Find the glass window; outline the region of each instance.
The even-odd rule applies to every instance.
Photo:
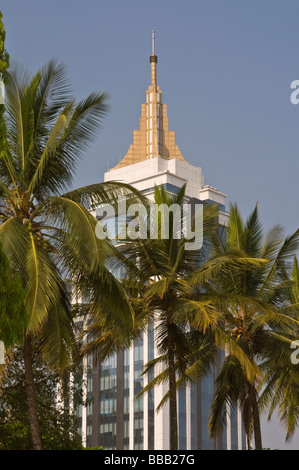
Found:
[[[88,402],[87,405],[87,414],[88,416],[92,415],[92,402]]]

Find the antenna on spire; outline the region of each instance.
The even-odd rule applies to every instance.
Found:
[[[156,55],[155,54],[155,32],[156,31],[152,30],[152,53],[150,57],[149,56],[149,60],[151,64],[151,84],[155,86],[156,86],[156,65],[158,61],[158,59]]]
[[[155,32],[156,31],[152,30],[152,55],[155,55]]]

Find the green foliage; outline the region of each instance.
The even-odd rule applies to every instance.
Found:
[[[9,66],[9,56],[6,50],[5,49],[5,38],[6,34],[4,25],[2,21],[3,16],[0,10],[0,79],[5,77],[5,73],[6,71]]]
[[[59,375],[53,371],[41,360],[36,348],[33,356],[34,378],[36,391],[43,449],[48,450],[82,450],[81,439],[77,432],[77,417],[71,413],[67,402],[56,402],[57,393],[57,387],[62,384]],[[2,375],[0,383],[0,450],[29,450],[33,447],[28,418],[23,357],[22,349],[16,348],[8,353],[6,370],[2,369]],[[75,400],[74,407],[82,403],[81,393],[68,387],[68,395],[72,394]]]
[[[132,324],[132,312],[124,301],[126,297],[121,284],[116,282],[106,267],[105,260],[114,253],[107,240],[99,240],[95,235],[96,220],[90,212],[90,206],[115,198],[119,194],[131,194],[131,187],[117,183],[97,184],[63,193],[71,184],[76,163],[80,161],[88,143],[92,140],[107,110],[106,95],[102,93],[93,93],[77,104],[71,99],[65,67],[52,61],[31,77],[26,73],[16,69],[7,73],[6,125],[8,139],[4,157],[0,161],[0,237],[5,254],[19,274],[26,293],[26,306],[27,330],[43,337],[43,351],[53,364],[65,366],[73,350],[68,345],[74,341],[70,298],[62,273],[72,279],[77,290],[84,284],[98,287],[101,282],[115,294],[110,297],[110,311],[113,306],[111,299],[123,305],[122,314],[127,319],[123,323],[123,328]],[[98,304],[106,300],[101,294]]]
[[[95,447],[90,447],[83,449],[86,450],[103,450],[103,447],[101,446],[97,446]]]
[[[230,222],[226,239],[217,249],[219,253],[227,255],[233,253],[263,261],[254,265],[237,267],[231,272],[229,277],[220,277],[214,284],[214,288],[228,296],[240,299],[239,308],[230,310],[223,315],[226,331],[259,367],[259,374],[252,380],[248,380],[237,357],[233,354],[227,356],[216,382],[217,387],[211,410],[210,429],[213,436],[222,428],[225,408],[228,402],[234,408],[240,405],[243,412],[243,420],[248,439],[249,441],[254,433],[256,448],[262,448],[260,422],[260,414],[264,407],[268,407],[271,415],[275,406],[284,403],[280,410],[284,424],[289,419],[289,432],[298,422],[298,392],[298,376],[290,359],[290,348],[291,338],[296,339],[295,333],[299,325],[294,314],[298,309],[289,305],[296,301],[296,281],[291,286],[287,273],[290,268],[290,263],[299,246],[299,230],[284,239],[281,226],[276,226],[264,235],[256,206],[246,221],[243,220],[237,205],[230,205]],[[293,270],[294,281],[297,273],[295,262]],[[261,388],[264,392],[260,398],[259,395]]]
[[[222,254],[212,257],[213,244],[218,232],[218,211],[215,206],[207,205],[203,207],[203,227],[204,239],[202,249],[186,250],[185,245],[186,240],[182,234],[178,239],[173,234],[173,218],[169,217],[169,237],[165,238],[160,236],[156,239],[138,239],[134,242],[127,243],[123,249],[129,274],[124,282],[136,314],[135,319],[136,334],[140,333],[155,318],[156,345],[159,356],[147,364],[145,372],[153,372],[158,363],[163,366],[161,373],[155,376],[137,396],[149,390],[157,384],[168,383],[169,390],[161,402],[159,408],[168,400],[170,404],[171,422],[172,450],[177,447],[176,431],[177,427],[176,388],[191,380],[197,380],[208,372],[214,363],[218,346],[224,347],[238,358],[245,375],[251,378],[258,374],[258,368],[234,338],[227,334],[223,325],[223,312],[240,305],[241,299],[233,296],[223,295],[221,290],[214,289],[217,281],[223,277],[229,280],[232,271],[246,267],[250,269],[260,265],[260,261],[247,257],[242,254]],[[185,185],[176,196],[169,195],[164,188],[155,188],[155,203],[167,207],[176,204],[182,208],[185,201]],[[157,233],[161,234],[162,216],[158,222]],[[181,377],[176,383],[176,376]]]
[[[172,396],[174,390],[189,381],[198,380],[210,371],[220,349],[225,350],[226,356],[217,378],[215,396],[211,407],[210,432],[214,437],[223,427],[227,402],[234,408],[242,407],[244,424],[249,443],[254,433],[256,448],[262,448],[260,422],[260,414],[263,404],[279,405],[283,423],[288,420],[289,433],[293,432],[298,422],[298,374],[290,361],[290,338],[296,339],[295,333],[298,329],[298,271],[296,261],[291,269],[294,281],[290,286],[287,274],[289,263],[299,246],[299,231],[284,239],[281,227],[275,227],[264,237],[256,206],[247,221],[243,221],[238,208],[235,204],[230,211],[230,223],[225,237],[219,239],[214,208],[206,208],[204,215],[204,243],[200,252],[185,252],[182,240],[174,240],[171,236],[166,240],[139,240],[126,246],[127,263],[132,262],[130,276],[125,282],[137,313],[136,327],[145,328],[145,322],[155,318],[156,346],[160,355],[146,365],[145,373],[151,371],[159,362],[164,365],[162,372],[154,377],[137,396],[164,382],[170,383],[170,389],[161,402],[159,408]],[[163,190],[155,189],[156,202],[170,204],[175,201]],[[172,354],[172,366],[179,378],[175,384],[171,383],[170,350]],[[259,390],[266,385],[263,400],[259,399]]]
[[[298,261],[295,255],[292,264],[288,263],[284,272],[285,279],[282,283],[283,287],[280,301],[281,303],[281,313],[293,319],[291,331],[283,336],[278,336],[269,343],[269,349],[271,352],[262,365],[266,385],[263,389],[260,400],[263,405],[268,411],[268,417],[270,420],[276,408],[283,427],[286,431],[286,440],[288,441],[292,439],[296,430],[299,425],[299,381],[298,364],[293,364],[290,357],[292,341],[297,341],[299,337],[299,290]],[[279,348],[276,347],[279,340]]]
[[[89,210],[96,205],[113,200],[122,194],[131,194],[135,191],[127,185],[118,183],[96,184],[75,190],[71,190],[76,164],[81,162],[88,144],[93,140],[107,111],[107,98],[105,94],[93,92],[85,99],[77,103],[72,99],[65,68],[62,64],[51,61],[33,75],[17,68],[6,72],[5,126],[0,129],[2,141],[0,164],[0,238],[5,256],[9,259],[13,271],[18,273],[22,286],[26,293],[25,308],[17,312],[12,324],[26,325],[24,344],[27,345],[29,336],[39,340],[40,353],[51,367],[64,370],[78,354],[74,331],[71,297],[65,278],[71,278],[77,296],[88,286],[94,306],[105,311],[104,316],[117,315],[123,331],[132,329],[133,315],[124,289],[107,268],[107,260],[114,255],[115,250],[107,240],[99,240],[95,234],[96,219]],[[36,412],[32,411],[31,428],[36,429],[34,446],[37,450],[41,447]],[[30,377],[30,360],[25,367]],[[31,388],[27,386],[27,391],[33,401]],[[19,322],[19,318],[23,313],[23,320]]]
[[[23,340],[27,322],[24,305],[25,303],[25,292],[22,286],[19,275],[13,274],[10,269],[9,262],[7,258],[2,251],[0,245],[0,338],[8,348],[17,342],[21,343]]]

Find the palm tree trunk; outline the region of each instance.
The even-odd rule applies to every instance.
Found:
[[[254,432],[255,444],[255,449],[258,450],[262,450],[262,439],[261,430],[260,417],[257,399],[256,390],[254,390],[253,393],[253,401],[252,405],[253,421]]]
[[[177,408],[176,385],[175,360],[175,356],[174,343],[171,332],[171,327],[169,327],[168,336],[168,356],[169,378],[169,395],[170,417],[170,436],[171,450],[178,450],[178,443],[177,420]]]
[[[31,339],[30,335],[26,335],[24,346],[24,356],[25,378],[25,384],[27,396],[28,411],[29,423],[32,437],[33,445],[33,450],[42,450],[41,436],[40,431],[38,418],[36,397],[35,393],[33,376],[32,359],[32,350]]]

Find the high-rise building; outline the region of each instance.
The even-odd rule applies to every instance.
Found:
[[[168,450],[170,446],[169,409],[167,402],[158,413],[156,408],[167,391],[167,385],[159,385],[136,400],[135,395],[147,384],[150,377],[141,374],[144,365],[156,356],[155,337],[155,329],[152,325],[141,339],[136,340],[131,347],[112,356],[93,368],[91,360],[87,375],[87,393],[92,399],[92,404],[82,409],[81,422],[83,439],[88,446],[103,445],[105,449],[129,450]],[[175,132],[169,129],[166,105],[162,101],[162,92],[157,84],[157,57],[155,53],[155,41],[153,32],[153,44],[150,59],[151,82],[146,92],[146,103],[141,106],[140,128],[133,131],[133,141],[127,153],[119,163],[105,174],[105,181],[121,181],[130,184],[151,198],[154,192],[154,187],[163,185],[168,192],[174,194],[186,183],[186,196],[202,204],[217,204],[219,208],[219,226],[225,226],[227,219],[225,208],[226,196],[213,187],[205,185],[202,169],[187,163],[175,141]],[[227,413],[226,426],[224,432],[215,439],[210,439],[208,433],[209,412],[214,390],[214,385],[217,368],[216,363],[215,370],[201,381],[179,389],[177,396],[178,404],[178,434],[180,450],[207,449],[245,449],[245,442],[240,412],[231,411]]]

